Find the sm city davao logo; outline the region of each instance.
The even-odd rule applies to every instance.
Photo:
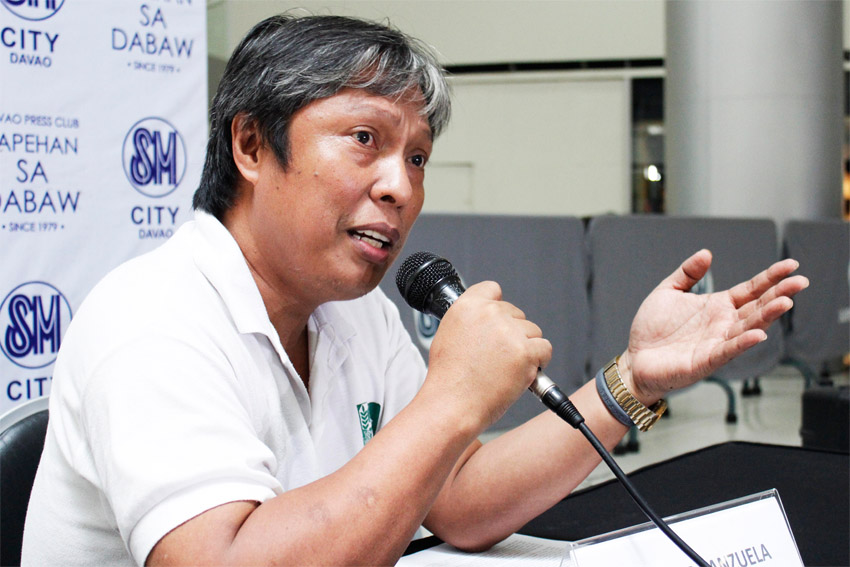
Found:
[[[0,306],[0,347],[7,358],[20,367],[33,369],[45,367],[54,362],[61,343],[62,336],[72,317],[71,309],[68,301],[60,291],[48,283],[39,281],[35,281],[22,284],[13,289],[5,298]]]
[[[53,16],[62,6],[65,0],[2,0],[2,4],[10,11],[17,16],[25,20],[36,21],[45,20]]]
[[[181,182],[186,171],[187,151],[183,138],[174,126],[164,119],[156,117],[147,117],[134,124],[125,137],[122,152],[123,165],[126,176],[136,190],[146,196],[156,198],[163,197],[173,192]]]

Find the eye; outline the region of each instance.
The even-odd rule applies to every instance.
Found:
[[[411,164],[418,168],[423,168],[427,162],[427,156],[421,154],[417,154],[410,158]]]
[[[372,145],[374,140],[374,136],[370,132],[364,131],[359,131],[354,134],[355,139],[359,142],[364,145]]]

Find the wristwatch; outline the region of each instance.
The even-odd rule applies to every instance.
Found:
[[[650,407],[646,406],[634,397],[626,387],[620,376],[618,366],[619,356],[610,361],[604,368],[603,373],[606,384],[618,405],[624,410],[634,424],[642,431],[648,431],[668,408],[665,400],[661,399]]]

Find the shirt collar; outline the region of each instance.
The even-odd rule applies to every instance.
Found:
[[[203,211],[195,210],[196,237],[192,247],[196,265],[219,294],[239,333],[263,333],[277,339],[277,335],[270,321],[258,288],[240,248],[232,235],[216,217]]]
[[[233,236],[217,218],[201,210],[195,210],[196,239],[192,248],[196,265],[219,294],[239,333],[260,333],[268,336],[284,361],[290,362],[281,345],[276,331],[270,321],[261,296],[242,252]],[[311,333],[315,333],[315,342],[311,340],[311,358],[316,355],[315,348],[320,337],[329,340],[331,346],[327,354],[331,360],[340,361],[345,360],[346,344],[356,333],[355,326],[345,318],[345,312],[339,308],[339,302],[329,302],[318,307],[311,316],[308,325]]]
[[[317,344],[318,338],[327,339],[329,347],[327,351],[328,360],[326,364],[331,367],[339,367],[348,355],[347,343],[356,333],[356,328],[345,315],[344,310],[340,309],[340,302],[329,302],[319,306],[310,317],[309,328],[317,334]],[[316,355],[315,349],[316,345],[311,344],[311,358]]]

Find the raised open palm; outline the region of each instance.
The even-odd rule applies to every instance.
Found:
[[[677,270],[658,285],[643,302],[632,323],[628,348],[620,360],[621,372],[630,372],[635,395],[649,401],[662,397],[669,391],[687,386],[709,375],[722,365],[765,339],[768,326],[793,306],[792,296],[808,286],[808,279],[802,276],[790,276],[798,267],[796,260],[788,259],[776,263],[754,277],[727,290],[701,295],[687,292],[707,273],[713,259],[709,250],[701,250],[683,262]]]

